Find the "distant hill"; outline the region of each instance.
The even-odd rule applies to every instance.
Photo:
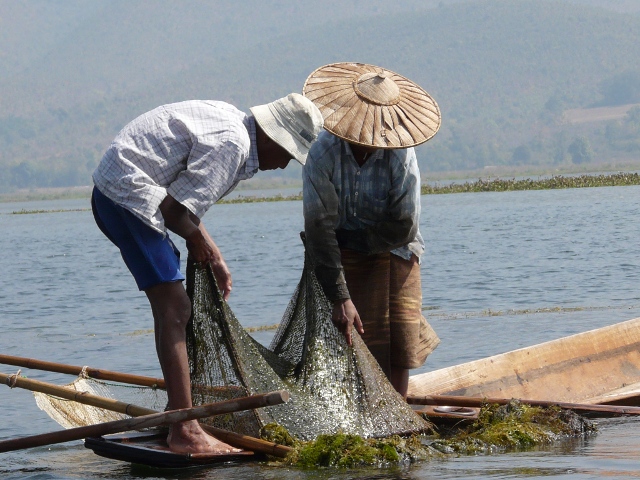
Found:
[[[109,141],[128,120],[160,104],[192,98],[214,98],[228,101],[243,109],[272,100],[291,91],[300,91],[307,74],[322,64],[338,61],[356,61],[376,64],[397,72],[419,83],[436,98],[443,112],[443,126],[434,139],[418,149],[423,172],[475,169],[488,165],[525,165],[552,166],[640,157],[640,123],[634,108],[617,117],[596,122],[566,122],[566,116],[577,110],[640,102],[640,2],[620,0],[536,0],[410,1],[384,2],[377,0],[288,2],[284,0],[211,1],[33,0],[26,2],[0,0],[0,172],[0,192],[20,187],[86,185]],[[297,168],[286,173],[299,176]]]

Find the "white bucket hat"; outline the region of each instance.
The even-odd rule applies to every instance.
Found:
[[[251,107],[250,111],[261,128],[270,138],[289,152],[298,162],[304,165],[310,148],[323,127],[323,118],[320,111],[313,102],[301,95],[296,93],[291,94],[267,104]]]

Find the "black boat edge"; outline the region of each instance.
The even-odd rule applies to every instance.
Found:
[[[178,469],[234,463],[263,460],[265,456],[249,451],[226,454],[181,454],[170,451],[166,444],[166,431],[151,430],[143,432],[135,432],[97,437],[89,437],[85,439],[84,445],[98,455],[106,458],[158,468],[174,468]]]

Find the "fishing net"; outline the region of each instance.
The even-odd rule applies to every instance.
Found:
[[[199,405],[278,390],[288,390],[291,400],[284,405],[212,417],[203,421],[213,426],[252,436],[258,436],[262,427],[275,423],[287,429],[290,434],[302,440],[312,440],[322,434],[344,433],[370,437],[383,437],[427,431],[432,426],[416,414],[391,385],[358,334],[353,333],[353,347],[348,347],[343,337],[331,322],[331,305],[324,295],[306,255],[302,275],[269,349],[259,343],[246,332],[221,296],[210,268],[200,268],[189,261],[187,268],[187,291],[193,303],[193,316],[188,328],[187,345],[190,362],[193,404]],[[138,387],[92,379],[82,374],[69,388],[160,411],[167,406],[166,392],[151,387]],[[60,424],[67,428],[126,418],[121,414],[44,394],[36,393],[38,406]]]
[[[151,387],[134,386],[116,382],[109,382],[91,378],[86,372],[82,372],[73,382],[64,386],[65,388],[125,403],[160,411],[164,410],[167,404],[167,395],[165,390]],[[38,407],[46,413],[55,421],[65,428],[70,428],[129,418],[127,415],[99,407],[79,403],[75,401],[62,398],[49,394],[34,391],[34,396]]]
[[[326,298],[310,266],[310,258],[306,255],[302,276],[286,310],[277,332],[269,348],[255,341],[240,324],[226,302],[222,300],[211,270],[189,264],[187,270],[187,289],[193,303],[193,314],[188,333],[188,348],[191,365],[192,394],[195,405],[283,389],[288,390],[292,397],[288,403],[263,409],[214,417],[207,420],[214,426],[253,436],[257,435],[263,426],[274,422],[284,427],[294,436],[303,440],[311,440],[322,434],[348,433],[368,437],[382,437],[426,431],[431,426],[417,415],[391,385],[359,336],[354,332],[353,347],[348,347],[342,335],[331,323],[332,306]]]

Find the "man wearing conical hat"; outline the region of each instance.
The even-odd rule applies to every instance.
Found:
[[[332,321],[351,346],[353,327],[359,333],[396,390],[406,398],[410,369],[420,367],[440,340],[421,314],[422,298],[419,262],[424,250],[424,243],[419,231],[420,209],[420,177],[414,146],[427,141],[436,133],[440,125],[440,111],[435,101],[420,87],[396,73],[371,65],[355,63],[336,63],[319,68],[309,76],[303,89],[304,95],[315,103],[323,114],[325,129],[311,149],[303,173],[303,196],[306,244],[319,282],[328,299],[333,303]]]
[[[157,353],[164,376],[170,409],[178,409],[192,407],[186,339],[186,327],[191,314],[191,302],[182,284],[184,277],[180,270],[180,254],[169,237],[168,230],[185,239],[190,258],[203,265],[209,264],[225,299],[229,297],[232,286],[231,274],[220,251],[200,220],[207,210],[219,199],[233,190],[239,181],[250,178],[258,171],[285,168],[293,157],[304,165],[310,147],[322,128],[322,115],[315,105],[301,94],[293,93],[270,103],[253,107],[249,115],[224,102],[195,100],[163,105],[140,116],[125,126],[112,142],[93,175],[92,209],[99,228],[118,248],[139,289],[147,295],[153,315]],[[172,451],[183,453],[230,453],[238,450],[205,433],[196,420],[171,424],[167,442]]]

